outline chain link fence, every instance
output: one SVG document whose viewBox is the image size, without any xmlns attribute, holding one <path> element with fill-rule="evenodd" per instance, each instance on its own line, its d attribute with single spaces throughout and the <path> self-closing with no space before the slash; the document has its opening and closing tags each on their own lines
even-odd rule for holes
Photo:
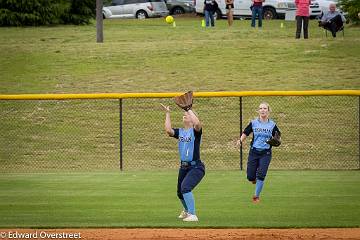
<svg viewBox="0 0 360 240">
<path fill-rule="evenodd" d="M 164 130 L 165 112 L 160 108 L 160 103 L 171 106 L 172 127 L 182 127 L 182 113 L 169 98 L 129 98 L 120 100 L 4 100 L 0 101 L 1 130 L 0 135 L 0 172 L 83 171 L 90 171 L 144 169 L 178 169 L 177 140 L 167 136 Z M 282 145 L 278 148 L 274 148 L 271 169 L 360 169 L 359 150 L 359 96 L 303 96 L 277 97 L 231 97 L 195 98 L 194 107 L 203 125 L 203 135 L 201 149 L 201 159 L 205 162 L 207 169 L 245 169 L 251 136 L 241 151 L 239 141 L 241 132 L 252 119 L 258 116 L 256 111 L 261 101 L 267 101 L 272 108 L 271 117 L 277 124 L 282 133 Z"/>
</svg>

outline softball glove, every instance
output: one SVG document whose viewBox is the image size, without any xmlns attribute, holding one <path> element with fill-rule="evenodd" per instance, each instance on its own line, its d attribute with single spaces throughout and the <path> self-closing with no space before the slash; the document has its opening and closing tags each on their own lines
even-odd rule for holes
<svg viewBox="0 0 360 240">
<path fill-rule="evenodd" d="M 190 110 L 192 108 L 193 100 L 193 92 L 191 91 L 188 92 L 180 96 L 176 96 L 174 100 L 177 105 L 181 108 L 186 111 Z"/>
</svg>

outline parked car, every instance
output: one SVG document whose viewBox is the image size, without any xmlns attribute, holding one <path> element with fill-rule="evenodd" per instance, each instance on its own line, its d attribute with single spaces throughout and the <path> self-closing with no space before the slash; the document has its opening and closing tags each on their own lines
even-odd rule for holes
<svg viewBox="0 0 360 240">
<path fill-rule="evenodd" d="M 168 15 L 169 12 L 165 3 L 164 0 L 113 0 L 110 6 L 103 6 L 103 17 L 107 19 L 116 18 L 133 18 L 144 19 L 150 17 L 160 17 Z"/>
<path fill-rule="evenodd" d="M 295 1 L 291 0 L 266 0 L 263 4 L 263 19 L 269 19 L 284 18 L 285 14 L 288 9 L 296 9 Z M 253 1 L 249 0 L 234 0 L 234 17 L 250 18 L 252 14 L 250 7 Z M 225 1 L 221 0 L 217 0 L 219 7 L 214 17 L 218 18 L 225 17 L 226 15 Z M 316 16 L 321 14 L 321 9 L 320 11 L 319 6 L 316 2 L 312 2 L 310 6 L 310 16 Z M 195 8 L 197 14 L 203 14 L 204 0 L 195 0 L 196 2 Z"/>
<path fill-rule="evenodd" d="M 329 11 L 329 5 L 333 3 L 333 4 L 337 4 L 337 1 L 335 0 L 336 1 L 332 0 L 316 0 L 316 1 L 319 5 L 319 7 L 322 12 L 326 12 Z"/>
<path fill-rule="evenodd" d="M 170 14 L 172 15 L 188 13 L 192 13 L 195 12 L 194 0 L 166 0 L 166 4 Z"/>
<path fill-rule="evenodd" d="M 322 13 L 322 11 L 319 5 L 318 0 L 313 0 L 311 1 L 310 10 L 310 18 L 315 18 L 319 17 Z"/>
</svg>

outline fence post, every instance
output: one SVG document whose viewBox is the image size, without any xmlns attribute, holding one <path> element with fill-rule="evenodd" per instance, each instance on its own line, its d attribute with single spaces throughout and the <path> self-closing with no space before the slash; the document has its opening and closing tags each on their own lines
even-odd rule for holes
<svg viewBox="0 0 360 240">
<path fill-rule="evenodd" d="M 123 153 L 122 145 L 123 141 L 122 143 L 122 99 L 119 99 L 119 146 L 120 152 L 119 150 L 120 157 L 119 155 L 120 159 L 120 163 L 119 161 L 120 168 L 120 171 L 123 171 L 123 160 L 122 151 Z"/>
<path fill-rule="evenodd" d="M 239 102 L 240 118 L 240 138 L 241 140 L 242 130 L 242 97 L 239 97 Z M 240 170 L 243 170 L 243 151 L 241 142 L 239 139 L 240 143 Z"/>
</svg>

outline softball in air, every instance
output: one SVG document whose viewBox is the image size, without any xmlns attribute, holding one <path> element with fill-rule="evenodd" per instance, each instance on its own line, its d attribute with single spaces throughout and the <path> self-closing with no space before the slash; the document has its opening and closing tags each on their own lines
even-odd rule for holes
<svg viewBox="0 0 360 240">
<path fill-rule="evenodd" d="M 171 16 L 167 16 L 165 19 L 165 20 L 168 24 L 172 24 L 174 22 L 174 18 Z"/>
</svg>

